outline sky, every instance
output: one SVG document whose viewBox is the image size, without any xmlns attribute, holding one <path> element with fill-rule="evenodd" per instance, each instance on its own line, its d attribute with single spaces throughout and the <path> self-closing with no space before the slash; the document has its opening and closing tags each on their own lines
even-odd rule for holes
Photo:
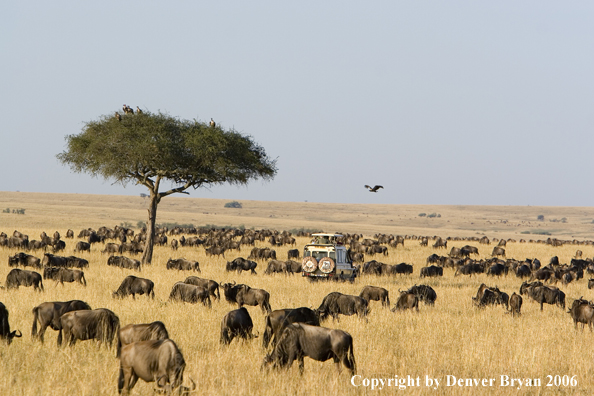
<svg viewBox="0 0 594 396">
<path fill-rule="evenodd" d="M 226 185 L 190 190 L 190 197 L 273 201 L 384 204 L 591 206 L 594 197 L 593 134 L 594 110 L 594 2 L 588 1 L 426 1 L 326 1 L 322 2 L 236 1 L 119 2 L 42 1 L 0 2 L 0 169 L 0 191 L 12 191 L 136 195 L 147 191 L 133 184 L 123 185 L 73 172 L 55 158 L 66 149 L 65 135 L 80 134 L 84 123 L 121 109 L 124 104 L 185 119 L 214 120 L 224 128 L 232 128 L 255 139 L 277 163 L 278 173 L 272 181 L 255 180 L 242 187 Z M 369 193 L 363 185 L 384 185 L 378 193 Z"/>
</svg>

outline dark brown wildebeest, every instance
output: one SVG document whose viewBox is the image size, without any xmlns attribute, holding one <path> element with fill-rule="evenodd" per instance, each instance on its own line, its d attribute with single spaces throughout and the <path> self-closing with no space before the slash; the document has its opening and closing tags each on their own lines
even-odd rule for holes
<svg viewBox="0 0 594 396">
<path fill-rule="evenodd" d="M 506 245 L 507 241 L 505 239 L 501 239 L 498 244 L 497 246 L 502 247 L 506 247 Z"/>
<path fill-rule="evenodd" d="M 272 310 L 269 302 L 270 298 L 270 294 L 265 290 L 252 288 L 244 284 L 238 284 L 240 285 L 235 284 L 225 283 L 220 286 L 223 288 L 226 300 L 231 303 L 237 303 L 241 308 L 244 304 L 246 305 L 255 306 L 259 305 L 264 313 L 270 313 Z"/>
<path fill-rule="evenodd" d="M 40 259 L 34 256 L 27 254 L 23 252 L 19 252 L 13 256 L 8 258 L 8 266 L 15 267 L 20 265 L 24 267 L 29 266 L 37 268 L 41 268 L 42 267 Z"/>
<path fill-rule="evenodd" d="M 463 257 L 469 257 L 470 253 L 471 254 L 479 255 L 478 248 L 473 246 L 468 245 L 464 245 L 460 250 L 460 256 Z"/>
<path fill-rule="evenodd" d="M 171 269 L 188 271 L 192 270 L 200 273 L 199 263 L 196 261 L 188 260 L 184 258 L 174 259 L 169 258 L 167 262 L 166 267 L 169 271 Z"/>
<path fill-rule="evenodd" d="M 102 254 L 109 253 L 107 254 L 113 255 L 117 253 L 121 253 L 121 245 L 120 245 L 116 243 L 106 243 L 103 251 L 101 251 Z"/>
<path fill-rule="evenodd" d="M 107 261 L 107 265 L 111 266 L 115 266 L 124 269 L 131 269 L 139 271 L 141 270 L 141 264 L 139 260 L 133 259 L 123 256 L 110 256 Z"/>
<path fill-rule="evenodd" d="M 415 308 L 418 313 L 419 309 L 419 300 L 416 294 L 405 291 L 400 291 L 399 297 L 395 305 L 391 310 L 393 312 Z"/>
<path fill-rule="evenodd" d="M 420 276 L 421 278 L 426 277 L 434 277 L 443 276 L 443 269 L 442 267 L 434 266 L 428 266 L 430 267 L 425 267 L 421 268 L 420 272 Z"/>
<path fill-rule="evenodd" d="M 59 282 L 63 287 L 65 282 L 78 282 L 86 287 L 87 283 L 83 271 L 75 269 L 62 268 L 54 267 L 45 267 L 44 272 L 43 279 L 51 279 L 56 281 L 56 286 Z"/>
<path fill-rule="evenodd" d="M 154 282 L 150 280 L 145 278 L 141 278 L 131 275 L 129 275 L 124 279 L 119 287 L 112 295 L 113 299 L 117 297 L 122 298 L 132 294 L 134 300 L 136 294 L 142 295 L 145 294 L 150 298 L 154 299 Z"/>
<path fill-rule="evenodd" d="M 184 283 L 193 285 L 201 287 L 207 290 L 211 296 L 216 299 L 220 299 L 219 284 L 215 281 L 207 279 L 200 278 L 195 276 L 188 276 L 184 281 Z"/>
<path fill-rule="evenodd" d="M 118 333 L 120 325 L 118 315 L 107 309 L 102 308 L 93 310 L 78 310 L 67 312 L 60 317 L 60 327 L 57 342 L 59 348 L 62 344 L 63 336 L 65 344 L 73 346 L 77 340 L 84 340 L 95 339 L 101 344 L 105 343 L 110 349 L 114 339 Z"/>
<path fill-rule="evenodd" d="M 257 266 L 257 262 L 253 261 L 239 257 L 230 262 L 227 262 L 226 267 L 226 272 L 236 271 L 240 274 L 242 271 L 246 271 L 250 270 L 252 274 L 257 275 L 255 269 Z"/>
<path fill-rule="evenodd" d="M 366 318 L 369 312 L 367 300 L 359 296 L 347 295 L 337 292 L 332 292 L 325 296 L 318 310 L 321 321 L 325 320 L 328 316 L 332 316 L 333 320 L 337 320 L 339 314 L 350 316 L 356 314 L 361 318 Z"/>
<path fill-rule="evenodd" d="M 287 267 L 287 271 L 289 271 L 289 273 L 293 274 L 302 272 L 302 267 L 301 263 L 293 260 L 287 260 L 286 263 Z"/>
<path fill-rule="evenodd" d="M 207 256 L 222 256 L 224 259 L 225 248 L 221 246 L 212 246 L 210 247 L 205 249 L 205 252 Z"/>
<path fill-rule="evenodd" d="M 299 259 L 300 255 L 299 249 L 289 249 L 287 255 L 289 260 L 293 258 Z"/>
<path fill-rule="evenodd" d="M 268 275 L 269 275 L 273 273 L 284 273 L 285 275 L 289 272 L 287 266 L 286 262 L 277 260 L 271 260 L 268 264 L 267 269 L 263 272 Z"/>
<path fill-rule="evenodd" d="M 171 249 L 174 250 L 178 250 L 179 244 L 178 240 L 176 239 L 172 239 L 171 242 Z"/>
<path fill-rule="evenodd" d="M 78 241 L 76 245 L 74 251 L 75 252 L 80 252 L 85 251 L 90 252 L 91 245 L 89 243 L 81 241 Z"/>
<path fill-rule="evenodd" d="M 91 308 L 86 302 L 79 300 L 70 300 L 72 301 L 60 302 L 45 302 L 32 309 L 33 317 L 33 322 L 31 335 L 33 339 L 38 338 L 43 344 L 45 332 L 48 326 L 57 331 L 61 329 L 60 317 L 67 312 L 78 310 L 91 310 Z M 37 322 L 39 322 L 40 328 L 39 332 L 37 332 Z"/>
<path fill-rule="evenodd" d="M 406 292 L 415 294 L 419 300 L 419 301 L 423 301 L 426 305 L 434 305 L 437 297 L 435 290 L 431 287 L 427 285 L 416 285 L 412 287 Z"/>
<path fill-rule="evenodd" d="M 422 237 L 419 243 L 421 247 L 422 246 L 428 246 L 428 238 L 426 237 Z"/>
<path fill-rule="evenodd" d="M 505 249 L 499 246 L 495 246 L 497 247 L 494 247 L 491 255 L 492 257 L 499 256 L 505 257 L 506 256 Z"/>
<path fill-rule="evenodd" d="M 473 274 L 484 273 L 484 267 L 482 264 L 478 263 L 471 263 L 463 265 L 457 269 L 454 275 L 454 276 L 458 276 L 459 274 L 472 276 Z"/>
<path fill-rule="evenodd" d="M 527 264 L 522 264 L 516 268 L 516 277 L 520 278 L 529 277 L 532 275 L 532 272 L 530 268 Z"/>
<path fill-rule="evenodd" d="M 263 339 L 263 347 L 267 349 L 269 342 L 272 342 L 272 346 L 274 347 L 285 327 L 290 324 L 298 322 L 316 326 L 320 326 L 319 313 L 316 311 L 306 307 L 299 307 L 301 308 L 276 310 L 267 315 L 265 322 L 266 324 Z"/>
<path fill-rule="evenodd" d="M 253 324 L 251 317 L 245 307 L 240 308 L 229 312 L 223 317 L 221 324 L 221 332 L 220 343 L 224 345 L 229 345 L 234 338 L 239 337 L 247 340 L 258 337 L 252 334 Z"/>
<path fill-rule="evenodd" d="M 594 288 L 594 279 L 589 279 L 588 282 L 588 289 L 590 289 Z"/>
<path fill-rule="evenodd" d="M 302 323 L 293 323 L 286 327 L 273 351 L 265 357 L 262 365 L 263 367 L 272 363 L 273 368 L 290 368 L 294 361 L 297 360 L 299 364 L 299 371 L 303 375 L 304 367 L 304 357 L 307 356 L 314 360 L 323 362 L 332 358 L 334 361 L 339 372 L 341 368 L 341 362 L 350 372 L 353 376 L 356 372 L 356 366 L 353 348 L 353 341 L 351 335 L 345 331 L 316 326 L 313 326 Z"/>
<path fill-rule="evenodd" d="M 505 265 L 500 263 L 495 263 L 488 268 L 486 272 L 486 275 L 499 276 L 503 275 L 507 275 L 508 273 L 509 268 Z"/>
<path fill-rule="evenodd" d="M 66 245 L 64 241 L 58 240 L 57 241 L 53 241 L 52 246 L 52 250 L 54 253 L 65 250 Z"/>
<path fill-rule="evenodd" d="M 273 311 L 265 317 L 265 330 L 263 336 L 263 347 L 267 348 L 272 339 L 278 334 L 278 330 L 282 324 L 286 316 L 293 309 L 279 309 Z"/>
<path fill-rule="evenodd" d="M 66 238 L 74 238 L 74 231 L 70 229 L 68 229 L 66 233 Z"/>
<path fill-rule="evenodd" d="M 134 386 L 139 378 L 147 382 L 156 382 L 157 387 L 167 394 L 172 394 L 174 390 L 179 388 L 179 394 L 187 394 L 195 389 L 195 385 L 194 381 L 190 379 L 193 384 L 191 388 L 183 386 L 183 375 L 186 364 L 182 354 L 173 340 L 169 339 L 138 341 L 125 346 L 121 349 L 120 360 L 120 366 L 118 384 L 118 392 L 127 395 Z"/>
<path fill-rule="evenodd" d="M 391 268 L 390 273 L 395 274 L 412 274 L 413 272 L 413 265 L 410 265 L 405 263 L 402 263 L 394 265 Z"/>
<path fill-rule="evenodd" d="M 187 302 L 195 304 L 195 303 L 202 302 L 204 306 L 211 308 L 212 305 L 209 291 L 202 287 L 182 282 L 176 282 L 173 287 L 169 297 L 169 301 L 180 301 Z"/>
<path fill-rule="evenodd" d="M 117 357 L 119 357 L 121 352 L 121 348 L 134 342 L 153 340 L 160 340 L 169 338 L 168 332 L 164 324 L 160 321 L 156 321 L 148 324 L 130 324 L 120 328 L 118 335 L 117 353 Z"/>
<path fill-rule="evenodd" d="M 582 323 L 582 331 L 587 323 L 591 331 L 592 331 L 594 315 L 594 306 L 588 301 L 580 297 L 579 299 L 574 300 L 572 306 L 568 312 L 571 316 L 574 322 L 576 330 L 578 323 Z"/>
<path fill-rule="evenodd" d="M 454 258 L 459 258 L 461 255 L 460 251 L 461 252 L 460 248 L 456 247 L 452 247 L 449 254 L 449 257 Z"/>
<path fill-rule="evenodd" d="M 520 288 L 520 295 L 526 294 L 538 303 L 540 304 L 540 310 L 543 311 L 543 305 L 545 302 L 552 305 L 554 304 L 559 306 L 565 309 L 565 293 L 555 287 L 549 287 L 545 286 L 540 282 L 535 282 L 531 284 L 523 282 Z"/>
<path fill-rule="evenodd" d="M 8 319 L 9 315 L 8 311 L 4 304 L 0 302 L 0 340 L 5 340 L 9 345 L 16 336 L 18 338 L 22 336 L 22 333 L 18 330 L 10 332 L 10 327 Z"/>
<path fill-rule="evenodd" d="M 442 248 L 447 249 L 447 240 L 444 240 L 440 237 L 438 237 L 435 241 L 435 243 L 431 246 L 434 248 Z"/>
<path fill-rule="evenodd" d="M 532 274 L 528 282 L 531 282 L 535 280 L 546 281 L 551 281 L 554 279 L 555 275 L 554 271 L 550 268 L 548 267 L 544 267 L 539 269 L 533 273 Z"/>
<path fill-rule="evenodd" d="M 374 301 L 381 301 L 382 306 L 389 308 L 390 304 L 389 296 L 389 292 L 384 288 L 373 286 L 368 285 L 363 288 L 359 296 L 363 298 L 369 302 L 373 300 Z"/>
<path fill-rule="evenodd" d="M 16 268 L 10 271 L 7 276 L 5 285 L 6 289 L 16 288 L 17 290 L 21 286 L 33 286 L 35 290 L 44 291 L 42 277 L 39 273 L 33 271 L 23 270 Z"/>
<path fill-rule="evenodd" d="M 509 299 L 509 307 L 508 309 L 510 313 L 511 311 L 512 316 L 521 315 L 521 308 L 523 301 L 522 297 L 514 292 L 510 298 Z"/>
</svg>

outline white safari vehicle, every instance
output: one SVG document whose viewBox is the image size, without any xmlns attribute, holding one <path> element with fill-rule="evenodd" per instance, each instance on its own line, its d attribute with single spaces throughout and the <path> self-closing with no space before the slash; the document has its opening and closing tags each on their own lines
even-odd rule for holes
<svg viewBox="0 0 594 396">
<path fill-rule="evenodd" d="M 302 265 L 302 276 L 313 278 L 319 278 L 353 280 L 356 276 L 356 269 L 354 268 L 346 247 L 340 242 L 341 234 L 327 234 L 320 233 L 316 234 L 312 234 L 312 242 L 304 246 Z"/>
</svg>

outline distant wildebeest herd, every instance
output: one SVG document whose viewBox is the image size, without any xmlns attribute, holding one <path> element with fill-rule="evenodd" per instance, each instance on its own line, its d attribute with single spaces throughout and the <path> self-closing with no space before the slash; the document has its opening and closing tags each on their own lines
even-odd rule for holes
<svg viewBox="0 0 594 396">
<path fill-rule="evenodd" d="M 317 309 L 307 307 L 272 309 L 269 291 L 234 282 L 220 283 L 210 279 L 189 276 L 173 285 L 168 300 L 174 302 L 201 303 L 209 309 L 213 300 L 221 300 L 220 288 L 226 301 L 238 307 L 221 318 L 220 345 L 228 345 L 236 338 L 250 340 L 260 335 L 253 333 L 254 323 L 246 306 L 259 306 L 265 316 L 265 327 L 262 338 L 265 351 L 261 367 L 289 368 L 296 359 L 301 373 L 304 369 L 304 356 L 320 361 L 333 359 L 338 368 L 344 366 L 352 373 L 356 372 L 353 339 L 348 332 L 320 326 L 327 319 L 339 320 L 339 315 L 356 315 L 367 323 L 371 301 L 379 301 L 382 307 L 390 308 L 389 290 L 367 284 L 357 296 L 334 291 L 325 296 Z M 33 308 L 32 338 L 43 342 L 47 326 L 58 333 L 58 345 L 74 345 L 77 341 L 94 340 L 109 347 L 115 342 L 120 363 L 117 391 L 128 393 L 140 377 L 168 393 L 176 389 L 182 394 L 196 388 L 182 385 L 186 363 L 178 346 L 172 341 L 164 323 L 159 321 L 121 326 L 117 314 L 106 308 L 93 309 L 86 301 L 74 300 L 62 302 L 45 302 Z M 483 274 L 499 278 L 514 273 L 522 282 L 517 292 L 510 294 L 482 283 L 472 301 L 476 307 L 482 309 L 492 305 L 501 305 L 514 316 L 520 316 L 524 295 L 540 304 L 541 312 L 545 303 L 566 309 L 566 294 L 556 286 L 559 281 L 564 285 L 583 278 L 584 272 L 594 275 L 594 261 L 583 258 L 579 249 L 570 264 L 561 264 L 555 255 L 545 267 L 536 259 L 518 260 L 506 257 L 507 240 L 502 239 L 493 249 L 488 259 L 477 259 L 480 250 L 475 246 L 452 247 L 447 256 L 428 255 L 425 266 L 419 269 L 420 278 L 444 277 L 444 269 L 452 269 L 453 276 Z M 156 245 L 170 246 L 173 253 L 181 247 L 203 247 L 207 256 L 223 256 L 227 250 L 241 251 L 242 246 L 252 246 L 248 258 L 238 257 L 226 262 L 225 271 L 257 275 L 258 261 L 268 260 L 264 275 L 301 273 L 299 249 L 289 249 L 286 261 L 278 259 L 274 247 L 286 245 L 293 247 L 297 243 L 291 233 L 268 230 L 210 229 L 204 230 L 175 228 L 157 230 Z M 58 284 L 77 282 L 84 287 L 88 284 L 83 269 L 89 268 L 89 261 L 80 257 L 55 255 L 67 247 L 57 231 L 50 238 L 43 231 L 39 241 L 30 240 L 27 236 L 15 230 L 12 236 L 0 232 L 0 248 L 21 250 L 8 258 L 8 265 L 13 268 L 6 277 L 5 289 L 17 289 L 21 286 L 44 292 L 43 280 L 53 280 Z M 433 240 L 432 249 L 447 249 L 447 242 L 462 240 L 457 238 L 399 236 L 376 234 L 373 239 L 345 233 L 339 243 L 349 246 L 348 255 L 356 265 L 358 275 L 375 276 L 411 276 L 414 271 L 413 263 L 388 264 L 372 259 L 365 262 L 365 256 L 389 255 L 388 248 L 403 247 L 406 240 L 417 240 L 421 246 L 429 246 L 429 240 Z M 141 271 L 142 265 L 139 260 L 121 255 L 142 253 L 147 234 L 117 226 L 112 229 L 103 226 L 98 230 L 87 229 L 80 232 L 74 250 L 78 254 L 89 253 L 96 243 L 102 244 L 101 254 L 108 254 L 106 261 L 108 266 Z M 418 312 L 420 302 L 431 307 L 436 303 L 437 293 L 430 285 L 415 285 L 406 290 L 400 290 L 391 312 L 408 311 Z M 128 275 L 111 295 L 115 298 L 142 295 L 154 299 L 155 283 L 149 279 Z M 594 316 L 594 304 L 580 297 L 574 300 L 568 312 L 575 324 L 588 325 L 592 331 Z M 7 308 L 0 302 L 0 338 L 9 343 L 23 334 L 18 330 L 10 331 Z M 180 257 L 168 260 L 164 267 L 168 270 L 201 272 L 199 262 Z M 557 246 L 578 241 L 561 241 L 550 238 L 542 243 Z M 485 245 L 492 243 L 487 237 L 465 239 Z M 271 247 L 254 247 L 255 241 L 271 243 Z M 74 231 L 68 230 L 65 237 L 74 239 Z M 29 252 L 41 251 L 44 256 L 39 258 Z M 43 278 L 40 273 L 18 267 L 43 270 Z M 594 287 L 594 279 L 590 279 L 588 289 Z M 305 233 L 296 236 L 309 236 Z"/>
</svg>

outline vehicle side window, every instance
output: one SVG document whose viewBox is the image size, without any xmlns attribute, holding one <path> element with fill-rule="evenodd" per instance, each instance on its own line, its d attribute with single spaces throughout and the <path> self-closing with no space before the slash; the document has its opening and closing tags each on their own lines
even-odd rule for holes
<svg viewBox="0 0 594 396">
<path fill-rule="evenodd" d="M 336 252 L 330 252 L 329 257 L 336 261 Z"/>
<path fill-rule="evenodd" d="M 308 257 L 311 256 L 311 252 L 309 251 L 305 251 L 304 253 L 304 257 Z"/>
</svg>

